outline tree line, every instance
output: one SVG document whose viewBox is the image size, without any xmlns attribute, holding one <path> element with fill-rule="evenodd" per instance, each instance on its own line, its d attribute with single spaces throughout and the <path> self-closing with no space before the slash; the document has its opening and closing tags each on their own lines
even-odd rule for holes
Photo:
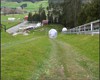
<svg viewBox="0 0 100 80">
<path fill-rule="evenodd" d="M 28 20 L 30 23 L 35 22 L 41 22 L 42 24 L 42 20 L 46 20 L 46 13 L 43 7 L 41 6 L 43 5 L 41 5 L 38 12 L 35 12 L 33 15 L 32 12 L 29 12 L 28 16 Z"/>
<path fill-rule="evenodd" d="M 90 22 L 96 20 L 100 19 L 100 0 L 92 0 L 91 3 L 83 4 L 81 7 L 81 9 L 79 13 L 78 19 L 78 23 L 79 25 Z"/>
<path fill-rule="evenodd" d="M 52 0 L 51 1 L 51 3 L 50 1 L 48 8 L 47 6 L 48 14 L 48 19 L 50 22 L 51 23 L 56 23 L 61 24 L 68 28 L 72 28 L 86 23 L 99 19 L 100 19 L 100 9 L 99 11 L 100 7 L 100 0 L 90 0 L 90 2 L 83 3 L 82 1 L 84 0 L 64 0 L 64 2 L 60 3 L 59 4 L 59 0 L 58 1 L 58 3 L 53 3 Z"/>
</svg>

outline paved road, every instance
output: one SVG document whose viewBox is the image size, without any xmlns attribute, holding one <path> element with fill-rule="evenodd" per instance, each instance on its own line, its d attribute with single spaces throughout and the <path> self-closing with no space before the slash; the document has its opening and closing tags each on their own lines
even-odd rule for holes
<svg viewBox="0 0 100 80">
<path fill-rule="evenodd" d="M 26 21 L 25 21 L 21 23 L 11 28 L 10 28 L 7 30 L 5 31 L 8 32 L 10 34 L 16 33 L 18 31 L 19 27 L 25 24 L 26 23 L 28 22 Z"/>
</svg>

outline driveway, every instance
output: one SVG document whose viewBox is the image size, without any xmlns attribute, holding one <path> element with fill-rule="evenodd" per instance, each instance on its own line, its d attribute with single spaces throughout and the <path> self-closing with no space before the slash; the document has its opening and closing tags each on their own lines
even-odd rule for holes
<svg viewBox="0 0 100 80">
<path fill-rule="evenodd" d="M 17 25 L 12 27 L 13 28 L 9 28 L 8 30 L 5 31 L 8 32 L 10 34 L 16 33 L 20 27 L 21 26 L 22 26 L 28 22 L 26 21 L 23 22 Z"/>
</svg>

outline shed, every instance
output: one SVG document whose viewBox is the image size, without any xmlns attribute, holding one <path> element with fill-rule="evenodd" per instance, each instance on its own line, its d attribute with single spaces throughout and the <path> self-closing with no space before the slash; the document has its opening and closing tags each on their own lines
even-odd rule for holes
<svg viewBox="0 0 100 80">
<path fill-rule="evenodd" d="M 43 25 L 47 25 L 48 24 L 48 20 L 43 20 L 42 23 Z"/>
</svg>

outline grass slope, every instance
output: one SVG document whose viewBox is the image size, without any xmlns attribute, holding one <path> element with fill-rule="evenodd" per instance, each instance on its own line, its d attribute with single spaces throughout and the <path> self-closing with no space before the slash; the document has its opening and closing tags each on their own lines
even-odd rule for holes
<svg viewBox="0 0 100 80">
<path fill-rule="evenodd" d="M 42 4 L 42 5 L 45 9 L 48 5 L 48 1 L 40 1 L 38 2 L 33 3 L 31 2 L 23 2 L 19 3 L 15 2 L 3 2 L 2 1 L 1 6 L 4 6 L 14 8 L 22 6 L 21 5 L 26 3 L 27 4 L 27 8 L 26 6 L 25 10 L 30 11 L 37 11 L 38 10 L 40 5 Z"/>
<path fill-rule="evenodd" d="M 5 15 L 1 15 L 1 21 L 8 20 L 9 17 L 13 17 L 17 19 L 20 18 L 21 20 L 28 14 L 11 14 L 4 16 Z"/>
<path fill-rule="evenodd" d="M 61 35 L 60 34 L 59 39 L 64 41 L 72 45 L 78 49 L 82 54 L 90 58 L 95 61 L 98 61 L 99 57 L 99 36 L 97 35 L 93 36 L 89 35 Z"/>
<path fill-rule="evenodd" d="M 12 36 L 4 32 L 2 32 L 1 37 L 1 74 L 2 80 L 38 80 L 47 80 L 47 78 L 49 78 L 53 80 L 56 77 L 60 78 L 56 80 L 62 80 L 62 77 L 64 77 L 64 72 L 66 76 L 66 77 L 72 80 L 77 78 L 77 80 L 80 80 L 81 77 L 82 79 L 81 80 L 90 80 L 88 79 L 95 80 L 99 80 L 98 76 L 98 72 L 99 52 L 99 37 L 96 35 L 93 36 L 89 35 L 65 35 L 60 33 L 62 28 L 61 25 L 49 25 L 42 27 L 35 30 L 32 30 L 28 36 L 19 35 L 15 36 Z M 56 30 L 59 31 L 57 39 L 53 41 L 48 38 L 48 31 L 52 28 L 58 29 Z M 73 75 L 76 74 L 77 72 L 77 75 Z M 63 67 L 60 66 L 62 65 Z"/>
<path fill-rule="evenodd" d="M 11 14 L 11 15 L 6 15 L 5 17 L 4 15 L 1 15 L 1 24 L 2 24 L 6 26 L 7 29 L 12 27 L 20 23 L 20 22 L 22 22 L 24 17 L 25 17 L 27 14 Z M 8 21 L 8 18 L 12 18 L 13 17 L 13 18 L 16 18 L 15 21 Z M 20 18 L 20 19 L 19 18 Z M 19 19 L 19 20 L 18 19 Z"/>
<path fill-rule="evenodd" d="M 33 40 L 29 42 L 22 43 L 11 46 L 11 43 L 9 47 L 5 48 L 6 47 L 2 48 L 2 59 L 1 57 L 2 63 L 1 61 L 2 65 L 2 72 L 1 70 L 2 74 L 2 80 L 26 80 L 31 77 L 35 70 L 41 67 L 44 60 L 46 60 L 48 58 L 50 47 L 51 49 L 50 45 L 51 46 L 47 38 L 41 38 L 43 39 L 38 40 L 40 39 L 36 40 Z M 45 43 L 42 42 L 44 41 Z"/>
</svg>

